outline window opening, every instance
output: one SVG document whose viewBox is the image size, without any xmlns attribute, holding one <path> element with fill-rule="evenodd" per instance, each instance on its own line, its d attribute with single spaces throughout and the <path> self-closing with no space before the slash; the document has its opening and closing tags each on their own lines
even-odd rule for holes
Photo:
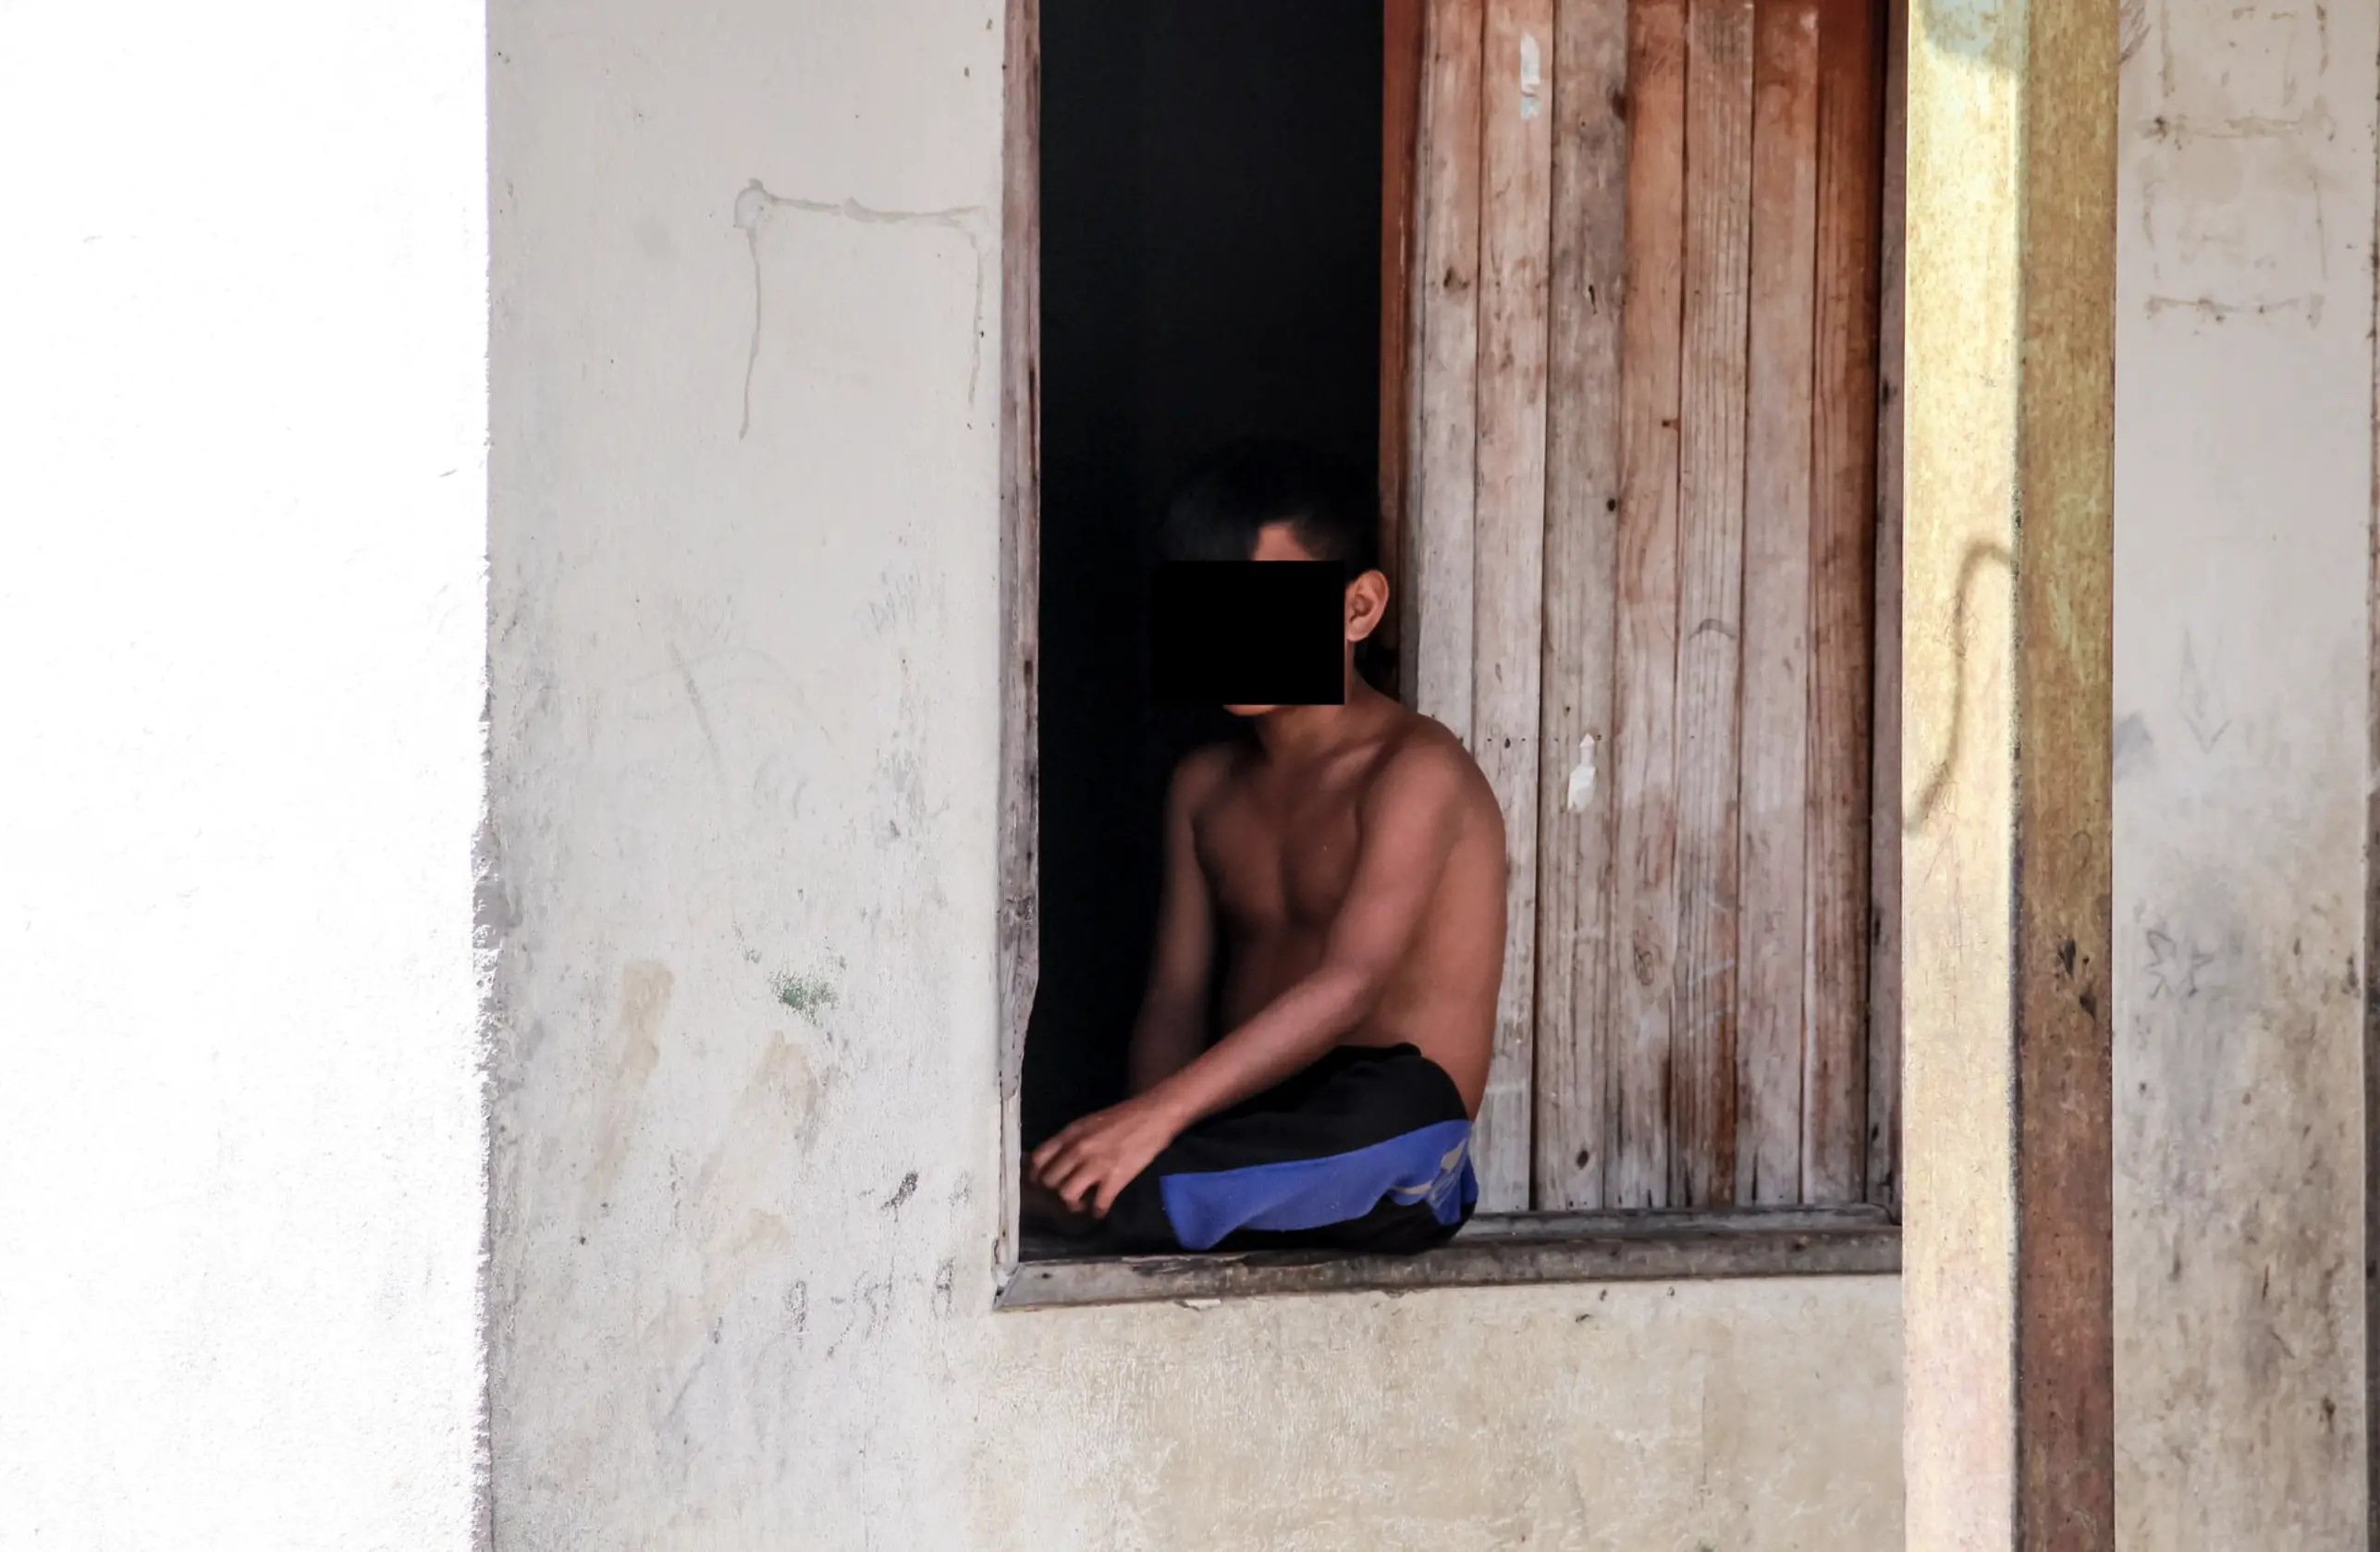
<svg viewBox="0 0 2380 1552">
<path fill-rule="evenodd" d="M 1038 33 L 1037 210 L 1038 358 L 1011 378 L 1040 391 L 1037 585 L 1038 984 L 1021 1060 L 1021 1147 L 1120 1097 L 1156 918 L 1162 798 L 1175 761 L 1232 721 L 1149 703 L 1143 607 L 1160 499 L 1198 453 L 1247 434 L 1298 437 L 1372 474 L 1383 497 L 1380 549 L 1399 603 L 1363 661 L 1368 678 L 1457 731 L 1489 772 L 1515 840 L 1497 1067 L 1477 1140 L 1487 1209 L 1542 1216 L 1482 1222 L 1465 1243 L 1541 1244 L 1550 1234 L 1678 1233 L 1677 1209 L 1769 1209 L 1780 1233 L 1872 1229 L 1897 1202 L 1895 998 L 1871 994 L 1870 932 L 1897 906 L 1885 819 L 1871 818 L 1875 696 L 1897 695 L 1889 629 L 1896 489 L 1877 487 L 1879 331 L 1889 326 L 1885 21 L 1863 0 L 1012 0 Z M 1873 1268 L 1874 1249 L 1834 1250 L 1836 1270 Z M 1453 1281 L 1499 1281 L 1491 1254 Z"/>
</svg>

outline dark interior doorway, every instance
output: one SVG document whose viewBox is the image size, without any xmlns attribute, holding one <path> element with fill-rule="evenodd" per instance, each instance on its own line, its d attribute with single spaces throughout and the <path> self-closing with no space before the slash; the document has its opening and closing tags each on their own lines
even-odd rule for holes
<svg viewBox="0 0 2380 1552">
<path fill-rule="evenodd" d="M 1023 1064 L 1023 1123 L 1027 1147 L 1072 1118 L 1123 1096 L 1126 1043 L 1145 976 L 1159 882 L 1158 832 L 1167 776 L 1182 752 L 1231 731 L 1228 717 L 1161 711 L 1148 701 L 1143 597 L 1159 503 L 1184 464 L 1219 443 L 1249 434 L 1304 437 L 1368 471 L 1378 462 L 1383 38 L 1381 0 L 1044 0 L 1042 7 L 1042 470 L 1040 663 L 1041 974 Z"/>
</svg>

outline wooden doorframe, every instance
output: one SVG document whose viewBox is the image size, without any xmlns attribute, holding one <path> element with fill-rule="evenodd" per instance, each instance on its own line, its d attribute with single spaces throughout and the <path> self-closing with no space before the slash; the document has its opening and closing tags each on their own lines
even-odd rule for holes
<svg viewBox="0 0 2380 1552">
<path fill-rule="evenodd" d="M 1406 541 L 1408 474 L 1413 428 L 1410 387 L 1414 377 L 1413 291 L 1422 72 L 1424 64 L 1426 0 L 1383 0 L 1383 55 L 1380 400 L 1378 481 L 1380 499 L 1380 558 L 1393 597 L 1402 599 Z M 1377 636 L 1382 691 L 1404 698 L 1408 691 L 1401 657 L 1400 608 L 1391 610 Z"/>
<path fill-rule="evenodd" d="M 1880 285 L 1874 546 L 1874 608 L 1871 893 L 1871 913 L 1869 967 L 1869 1041 L 1866 1199 L 1900 1218 L 1902 1181 L 1901 1076 L 1903 1042 L 1901 933 L 1903 800 L 1901 746 L 1902 687 L 1903 422 L 1908 23 L 1908 0 L 1886 0 Z"/>
<path fill-rule="evenodd" d="M 1039 747 L 1037 687 L 1040 560 L 1041 427 L 1040 356 L 1040 0 L 1006 0 L 1001 228 L 999 625 L 1000 709 L 998 759 L 996 1013 L 999 1030 L 997 1074 L 1002 1153 L 1000 1170 L 1000 1218 L 994 1264 L 1012 1269 L 1018 1262 L 1023 1053 L 1039 976 Z"/>
</svg>

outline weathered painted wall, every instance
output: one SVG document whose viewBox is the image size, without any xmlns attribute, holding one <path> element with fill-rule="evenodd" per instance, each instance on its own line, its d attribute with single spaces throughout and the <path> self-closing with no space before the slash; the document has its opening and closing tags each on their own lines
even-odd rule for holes
<svg viewBox="0 0 2380 1552">
<path fill-rule="evenodd" d="M 2380 6 L 2257 0 L 2141 0 L 2126 17 L 2118 351 L 2116 861 L 2119 1519 L 2127 1545 L 2161 1549 L 2362 1546 L 2364 1491 L 2362 998 L 2371 478 L 2374 65 Z"/>
<path fill-rule="evenodd" d="M 472 854 L 480 821 L 485 652 L 485 210 L 484 15 L 463 0 L 122 7 L 24 0 L 0 18 L 0 1545 L 47 1548 L 446 1549 L 472 1545 L 482 1390 L 476 1284 L 485 1217 Z"/>
<path fill-rule="evenodd" d="M 1484 1292 L 1038 1314 L 992 1314 L 998 1160 L 993 979 L 1000 12 L 988 0 L 718 0 L 693 12 L 641 0 L 506 0 L 495 22 L 494 802 L 503 890 L 493 1342 L 498 1547 L 1883 1547 L 1898 1546 L 1897 1287 L 1889 1280 Z"/>
<path fill-rule="evenodd" d="M 998 18 L 985 0 L 507 2 L 496 15 L 493 932 L 501 938 L 494 1298 L 495 1537 L 500 1546 L 1891 1546 L 1898 1542 L 1896 1287 L 1883 1281 L 1518 1290 L 994 1316 L 991 968 Z M 0 821 L 0 1236 L 9 1383 L 0 1390 L 0 1534 L 49 1545 L 460 1547 L 477 1534 L 474 1263 L 483 1234 L 471 865 L 480 797 L 484 223 L 480 17 L 448 3 L 359 12 L 260 4 L 124 27 L 102 9 L 34 3 L 0 23 L 0 163 L 15 235 L 0 264 L 0 714 L 13 754 Z M 2363 1509 L 2360 1007 L 2372 381 L 2374 8 L 2144 0 L 2128 26 L 2118 469 L 2118 1199 L 2123 1534 L 2141 1547 L 2355 1546 Z"/>
</svg>

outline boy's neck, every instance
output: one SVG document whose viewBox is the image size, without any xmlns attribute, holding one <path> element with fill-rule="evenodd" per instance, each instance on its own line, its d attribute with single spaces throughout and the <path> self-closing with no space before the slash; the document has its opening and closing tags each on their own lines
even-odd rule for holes
<svg viewBox="0 0 2380 1552">
<path fill-rule="evenodd" d="M 1350 671 L 1343 704 L 1283 707 L 1254 719 L 1254 732 L 1269 760 L 1297 764 L 1328 753 L 1355 737 L 1371 720 L 1372 702 L 1382 698 L 1359 676 Z"/>
</svg>

